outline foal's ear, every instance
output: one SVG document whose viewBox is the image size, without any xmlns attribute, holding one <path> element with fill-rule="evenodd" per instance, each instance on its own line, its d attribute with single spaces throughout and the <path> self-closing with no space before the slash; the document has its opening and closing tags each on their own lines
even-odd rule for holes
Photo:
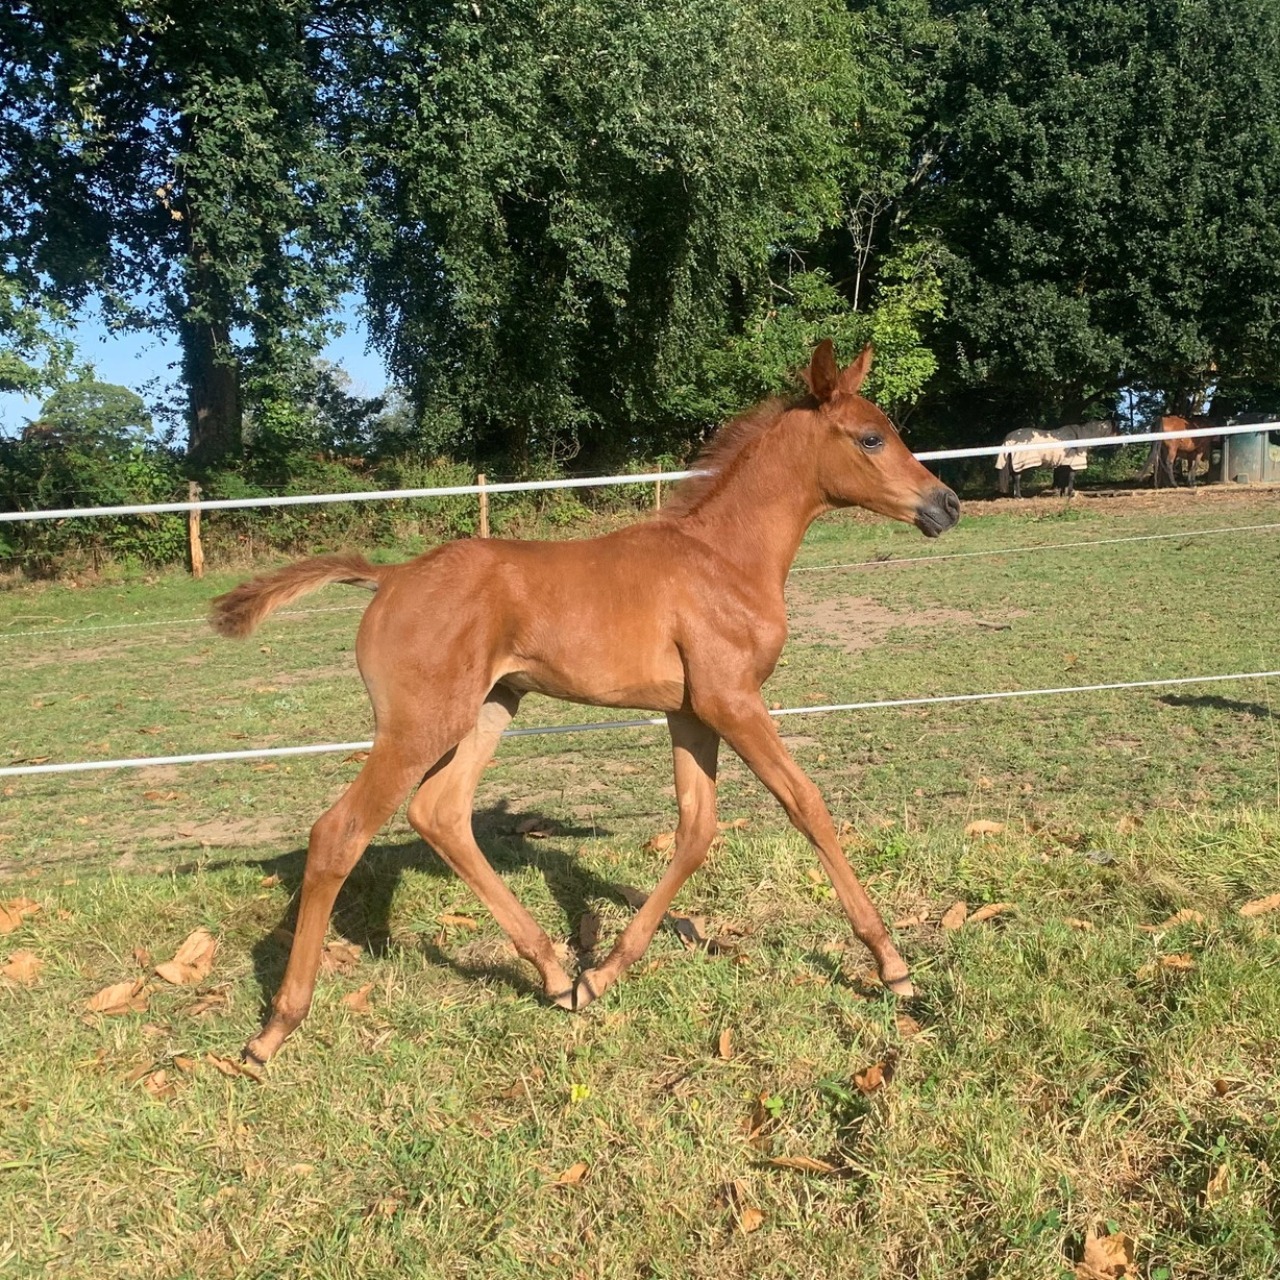
<svg viewBox="0 0 1280 1280">
<path fill-rule="evenodd" d="M 808 369 L 801 371 L 801 376 L 814 396 L 821 403 L 825 403 L 835 392 L 841 376 L 835 357 L 833 344 L 830 339 L 824 339 L 814 351 Z"/>
<path fill-rule="evenodd" d="M 840 373 L 838 384 L 841 391 L 848 394 L 854 394 L 858 392 L 866 377 L 872 365 L 874 353 L 872 345 L 868 343 L 854 362 L 853 362 Z"/>
</svg>

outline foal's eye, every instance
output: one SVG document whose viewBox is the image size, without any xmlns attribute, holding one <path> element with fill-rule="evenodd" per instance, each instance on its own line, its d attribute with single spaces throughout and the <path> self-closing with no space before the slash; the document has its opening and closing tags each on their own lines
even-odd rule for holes
<svg viewBox="0 0 1280 1280">
<path fill-rule="evenodd" d="M 862 437 L 859 442 L 864 449 L 869 452 L 876 451 L 883 447 L 884 441 L 883 437 L 876 434 L 869 434 Z"/>
</svg>

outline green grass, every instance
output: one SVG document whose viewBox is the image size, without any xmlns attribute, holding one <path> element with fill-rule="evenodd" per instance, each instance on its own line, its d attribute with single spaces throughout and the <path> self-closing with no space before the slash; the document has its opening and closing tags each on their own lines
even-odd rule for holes
<svg viewBox="0 0 1280 1280">
<path fill-rule="evenodd" d="M 0 1276 L 307 1276 L 1054 1277 L 1073 1268 L 1086 1233 L 1108 1223 L 1136 1239 L 1141 1276 L 1256 1280 L 1280 1268 L 1280 913 L 1242 919 L 1240 904 L 1280 890 L 1280 743 L 1265 683 L 789 718 L 783 730 L 849 830 L 848 848 L 917 972 L 920 998 L 904 1011 L 882 998 L 806 846 L 736 760 L 723 757 L 722 819 L 741 818 L 678 900 L 732 947 L 688 952 L 670 928 L 606 999 L 577 1019 L 546 1008 L 492 921 L 399 820 L 387 828 L 343 891 L 333 933 L 362 947 L 356 967 L 322 977 L 313 1014 L 259 1084 L 219 1074 L 204 1055 L 234 1056 L 277 984 L 307 828 L 358 767 L 340 758 L 0 781 L 0 900 L 27 896 L 42 907 L 0 940 L 0 965 L 21 947 L 44 961 L 36 986 L 0 983 Z M 789 705 L 1280 668 L 1274 532 L 794 574 L 795 632 L 766 698 Z M 368 737 L 368 709 L 351 658 L 356 612 L 284 617 L 238 646 L 193 625 L 62 631 L 196 617 L 233 575 L 18 589 L 0 595 L 8 716 L 0 741 L 8 759 L 112 757 Z M 477 797 L 480 843 L 553 937 L 570 938 L 585 910 L 601 914 L 606 945 L 628 917 L 622 887 L 653 883 L 663 860 L 643 844 L 674 821 L 667 750 L 658 729 L 509 741 Z M 1174 494 L 1157 502 L 1037 502 L 966 521 L 938 545 L 897 527 L 847 517 L 821 521 L 803 548 L 799 567 L 1257 523 L 1275 515 L 1267 497 Z M 135 948 L 164 960 L 200 925 L 221 940 L 214 971 L 198 989 L 151 986 L 147 1010 L 111 1018 L 84 1013 L 88 996 L 141 970 Z M 1016 903 L 995 921 L 946 932 L 937 921 L 953 901 Z M 573 722 L 596 714 L 529 698 L 520 723 Z M 892 1080 L 865 1096 L 854 1077 L 897 1053 Z M 157 1100 L 135 1074 L 159 1068 L 176 1087 Z M 823 1175 L 769 1163 L 803 1155 L 836 1167 Z M 979 817 L 1007 824 L 988 840 L 964 834 Z M 515 831 L 532 814 L 552 828 L 544 840 Z M 1182 908 L 1204 917 L 1145 933 Z M 306 607 L 359 603 L 336 589 Z M 342 1000 L 369 983 L 370 1013 Z M 573 1186 L 552 1185 L 579 1161 L 588 1169 Z"/>
</svg>

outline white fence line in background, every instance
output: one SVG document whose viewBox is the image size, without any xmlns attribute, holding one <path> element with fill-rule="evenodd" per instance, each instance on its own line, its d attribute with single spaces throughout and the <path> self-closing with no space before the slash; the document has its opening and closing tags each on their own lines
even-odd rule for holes
<svg viewBox="0 0 1280 1280">
<path fill-rule="evenodd" d="M 1157 540 L 1172 540 L 1280 529 L 1280 521 L 1250 525 L 1186 530 L 1164 533 L 1071 541 L 908 557 L 891 556 L 881 559 L 793 567 L 791 573 L 831 572 L 862 568 L 877 568 L 1044 551 L 1063 550 Z M 12 639 L 186 625 L 194 627 L 208 625 L 208 615 L 181 618 L 8 631 L 0 630 L 0 641 Z M 357 604 L 288 610 L 282 610 L 272 616 L 275 620 L 330 613 L 364 611 L 368 606 L 368 601 Z"/>
<path fill-rule="evenodd" d="M 527 492 L 574 488 L 588 488 L 682 480 L 696 474 L 691 470 L 641 474 L 519 482 L 506 482 L 427 488 L 213 500 L 11 512 L 0 512 L 0 522 L 10 522 L 288 506 L 299 505 L 466 496 L 480 494 Z M 1044 449 L 1043 441 L 945 450 L 922 451 L 913 455 L 922 462 L 979 457 Z M 1064 448 L 1077 449 L 1111 447 L 1169 439 L 1168 433 L 1156 432 L 1082 439 L 1063 443 Z M 1220 427 L 1196 428 L 1178 433 L 1177 438 L 1199 438 L 1263 432 L 1280 427 L 1278 421 Z"/>
<path fill-rule="evenodd" d="M 1103 546 L 1125 543 L 1164 540 L 1280 529 L 1280 522 L 1249 525 L 1100 539 L 1076 540 L 1065 542 L 908 557 L 891 557 L 867 561 L 836 563 L 812 566 L 794 566 L 790 572 L 799 573 L 891 566 L 1015 554 L 1029 552 Z"/>
<path fill-rule="evenodd" d="M 1033 689 L 919 697 L 769 710 L 774 717 L 1003 700 L 1092 692 L 1180 686 L 1280 677 L 1280 670 L 1250 672 Z M 369 750 L 373 743 L 365 741 L 158 757 L 18 766 L 0 768 L 0 777 L 10 777 L 288 757 Z M 508 729 L 502 737 L 515 737 L 658 726 L 666 723 L 665 717 Z"/>
</svg>

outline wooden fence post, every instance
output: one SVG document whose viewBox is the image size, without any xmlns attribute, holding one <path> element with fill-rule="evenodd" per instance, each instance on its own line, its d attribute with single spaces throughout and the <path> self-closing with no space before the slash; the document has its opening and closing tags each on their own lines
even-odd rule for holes
<svg viewBox="0 0 1280 1280">
<path fill-rule="evenodd" d="M 204 554 L 201 539 L 201 510 L 193 509 L 188 512 L 189 558 L 191 575 L 198 580 L 204 577 Z M 193 502 L 200 500 L 201 488 L 197 482 L 191 481 L 188 488 L 188 498 Z"/>
<path fill-rule="evenodd" d="M 486 478 L 485 473 L 478 473 L 477 482 L 480 487 L 479 498 L 479 537 L 484 538 L 489 538 L 489 517 L 488 496 L 485 490 Z"/>
<path fill-rule="evenodd" d="M 655 511 L 660 511 L 662 503 L 662 480 L 655 481 Z"/>
</svg>

